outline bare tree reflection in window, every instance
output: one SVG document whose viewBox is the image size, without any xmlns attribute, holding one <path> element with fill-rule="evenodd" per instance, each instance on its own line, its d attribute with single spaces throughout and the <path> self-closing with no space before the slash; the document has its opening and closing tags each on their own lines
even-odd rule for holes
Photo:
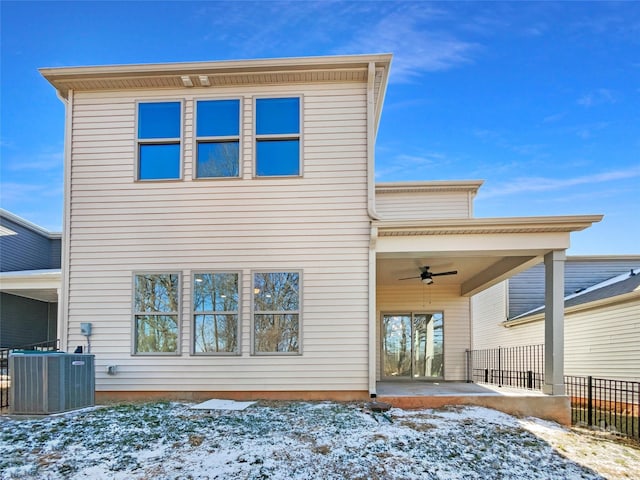
<svg viewBox="0 0 640 480">
<path fill-rule="evenodd" d="M 178 274 L 141 274 L 135 276 L 135 291 L 134 295 L 136 331 L 136 353 L 164 352 L 177 352 L 178 314 Z"/>
<path fill-rule="evenodd" d="M 299 352 L 299 307 L 300 297 L 299 284 L 300 276 L 298 272 L 262 272 L 254 274 L 254 347 L 256 352 L 275 352 L 284 353 Z"/>
<path fill-rule="evenodd" d="M 195 332 L 195 353 L 216 352 L 237 352 L 238 312 L 238 273 L 202 273 L 194 275 L 194 290 L 193 301 Z"/>
</svg>

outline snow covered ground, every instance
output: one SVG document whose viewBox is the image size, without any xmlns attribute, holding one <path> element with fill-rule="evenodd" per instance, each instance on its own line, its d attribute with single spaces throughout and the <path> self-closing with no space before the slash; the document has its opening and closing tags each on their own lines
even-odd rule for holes
<svg viewBox="0 0 640 480">
<path fill-rule="evenodd" d="M 0 479 L 11 479 L 375 479 L 640 479 L 640 449 L 627 444 L 562 428 L 556 424 L 532 418 L 520 419 L 488 409 L 472 407 L 411 411 L 391 409 L 391 422 L 379 414 L 372 416 L 358 404 L 259 402 L 241 411 L 207 411 L 190 409 L 191 404 L 175 403 L 127 404 L 91 409 L 43 418 L 20 418 L 0 417 Z"/>
</svg>

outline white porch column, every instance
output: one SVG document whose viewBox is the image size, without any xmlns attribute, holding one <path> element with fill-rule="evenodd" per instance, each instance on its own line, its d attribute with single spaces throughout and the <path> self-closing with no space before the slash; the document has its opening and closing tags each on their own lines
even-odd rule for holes
<svg viewBox="0 0 640 480">
<path fill-rule="evenodd" d="M 545 375 L 543 392 L 549 395 L 565 395 L 564 374 L 564 269 L 566 256 L 564 250 L 554 250 L 544 256 L 545 270 Z"/>
</svg>

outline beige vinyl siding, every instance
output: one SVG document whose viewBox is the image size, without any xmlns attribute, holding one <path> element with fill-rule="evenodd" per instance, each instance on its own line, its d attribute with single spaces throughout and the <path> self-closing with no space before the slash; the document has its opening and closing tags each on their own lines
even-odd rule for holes
<svg viewBox="0 0 640 480">
<path fill-rule="evenodd" d="M 376 192 L 376 209 L 381 218 L 388 220 L 417 219 L 460 218 L 468 218 L 472 217 L 471 208 L 471 203 L 468 192 L 434 192 Z"/>
<path fill-rule="evenodd" d="M 594 308 L 572 311 L 565 314 L 564 326 L 565 374 L 584 376 L 588 375 L 604 378 L 614 378 L 640 381 L 640 300 L 637 299 L 620 303 L 612 303 Z M 538 344 L 544 344 L 544 319 L 539 319 L 535 321 L 506 328 L 500 324 L 499 315 L 505 315 L 504 302 L 504 282 L 473 297 L 472 302 L 474 319 L 473 332 L 473 349 L 480 349 Z"/>
<path fill-rule="evenodd" d="M 398 313 L 444 312 L 444 379 L 448 381 L 461 381 L 466 379 L 465 350 L 470 349 L 469 298 L 460 296 L 459 286 L 425 286 L 418 281 L 401 287 L 379 286 L 377 290 L 377 307 L 376 336 L 377 340 L 376 355 L 376 365 L 377 379 L 380 380 L 381 371 L 380 356 L 381 343 L 380 332 L 380 320 L 383 313 L 391 314 Z"/>
<path fill-rule="evenodd" d="M 503 281 L 475 295 L 471 299 L 473 326 L 472 337 L 474 349 L 479 349 L 496 348 L 500 346 L 504 346 L 525 345 L 530 344 L 528 338 L 503 327 L 501 323 L 507 320 L 506 314 L 507 304 L 507 282 Z"/>
<path fill-rule="evenodd" d="M 97 390 L 119 390 L 256 390 L 367 390 L 368 261 L 369 221 L 366 211 L 366 85 L 346 82 L 342 84 L 242 87 L 75 94 L 73 107 L 68 324 L 70 348 L 86 342 L 79 332 L 79 322 L 93 322 L 92 353 L 96 354 Z M 302 271 L 301 356 L 251 356 L 251 270 Z M 191 272 L 211 269 L 241 271 L 240 333 L 240 356 L 191 356 Z M 132 276 L 134 271 L 181 272 L 180 356 L 132 356 Z M 253 97 L 260 95 L 301 96 L 304 110 L 301 131 L 304 164 L 302 178 L 253 178 Z M 242 98 L 241 179 L 193 180 L 193 107 L 195 98 Z M 135 101 L 154 100 L 182 100 L 184 106 L 183 181 L 135 181 Z M 116 376 L 106 376 L 106 365 L 118 365 Z"/>
<path fill-rule="evenodd" d="M 569 375 L 590 375 L 601 378 L 616 378 L 640 381 L 640 311 L 640 298 L 634 300 L 568 314 L 565 319 L 565 373 Z"/>
</svg>

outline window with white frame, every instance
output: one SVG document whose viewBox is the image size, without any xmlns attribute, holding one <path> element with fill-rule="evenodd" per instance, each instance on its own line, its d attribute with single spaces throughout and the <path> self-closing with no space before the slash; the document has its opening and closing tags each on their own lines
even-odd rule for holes
<svg viewBox="0 0 640 480">
<path fill-rule="evenodd" d="M 238 353 L 238 335 L 239 331 L 238 316 L 238 296 L 239 274 L 230 272 L 194 273 L 193 298 L 194 345 L 194 353 L 223 354 Z"/>
<path fill-rule="evenodd" d="M 201 100 L 196 102 L 196 174 L 197 178 L 239 177 L 240 102 L 238 99 L 227 99 L 225 100 Z"/>
<path fill-rule="evenodd" d="M 135 338 L 134 353 L 178 353 L 179 283 L 179 273 L 142 273 L 134 275 L 134 320 Z"/>
<path fill-rule="evenodd" d="M 174 100 L 173 102 L 138 102 L 137 129 L 137 155 L 138 163 L 137 174 L 139 180 L 156 180 L 179 179 L 181 175 L 181 131 L 182 103 Z"/>
<path fill-rule="evenodd" d="M 271 176 L 299 176 L 301 171 L 300 160 L 300 97 L 295 97 L 281 98 L 256 98 L 255 103 L 255 174 L 260 177 Z"/>
<path fill-rule="evenodd" d="M 254 354 L 275 353 L 300 353 L 300 272 L 255 272 L 253 276 L 253 350 Z"/>
</svg>

